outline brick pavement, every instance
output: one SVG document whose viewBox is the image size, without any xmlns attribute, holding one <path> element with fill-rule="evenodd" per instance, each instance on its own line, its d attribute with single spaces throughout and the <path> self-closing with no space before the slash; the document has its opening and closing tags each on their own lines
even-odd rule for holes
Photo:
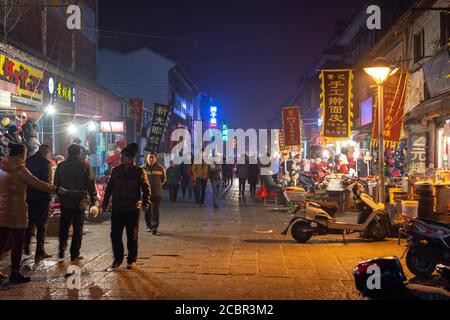
<svg viewBox="0 0 450 320">
<path fill-rule="evenodd" d="M 284 237 L 281 232 L 289 217 L 284 212 L 277 212 L 250 199 L 244 200 L 238 197 L 234 187 L 222 195 L 222 205 L 220 210 L 213 210 L 209 200 L 205 208 L 194 208 L 192 203 L 181 201 L 175 204 L 162 203 L 160 235 L 154 236 L 145 232 L 145 224 L 141 216 L 139 259 L 136 271 L 128 271 L 124 268 L 113 272 L 108 271 L 112 258 L 108 221 L 101 224 L 87 224 L 82 250 L 85 260 L 79 264 L 82 270 L 81 290 L 68 290 L 65 275 L 70 259 L 59 261 L 55 258 L 34 267 L 32 259 L 25 261 L 24 271 L 32 277 L 33 283 L 15 286 L 4 283 L 0 288 L 0 299 L 188 299 L 273 299 L 277 300 L 298 299 L 334 299 L 339 300 L 360 299 L 354 288 L 351 272 L 358 261 L 379 256 L 394 255 L 401 256 L 405 246 L 397 246 L 396 238 L 377 243 L 359 239 L 356 235 L 348 237 L 348 242 L 344 244 L 341 237 L 335 235 L 316 237 L 306 244 L 298 244 L 290 236 Z M 57 253 L 57 238 L 48 238 L 47 250 L 53 253 Z M 4 257 L 0 262 L 0 270 L 8 271 L 9 257 Z"/>
</svg>

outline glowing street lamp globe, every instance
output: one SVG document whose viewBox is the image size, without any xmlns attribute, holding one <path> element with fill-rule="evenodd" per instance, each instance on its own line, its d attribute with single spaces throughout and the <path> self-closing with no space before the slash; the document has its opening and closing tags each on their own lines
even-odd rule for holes
<svg viewBox="0 0 450 320">
<path fill-rule="evenodd" d="M 376 58 L 371 65 L 364 68 L 364 71 L 373 78 L 374 81 L 379 85 L 383 84 L 388 78 L 398 72 L 399 69 L 394 66 L 388 59 L 384 58 Z"/>
<path fill-rule="evenodd" d="M 70 132 L 68 133 L 72 135 L 76 133 L 77 129 L 74 124 L 70 124 L 67 129 L 67 131 Z"/>
<path fill-rule="evenodd" d="M 45 111 L 48 115 L 52 115 L 56 113 L 56 111 L 53 105 L 48 105 L 45 110 Z"/>
</svg>

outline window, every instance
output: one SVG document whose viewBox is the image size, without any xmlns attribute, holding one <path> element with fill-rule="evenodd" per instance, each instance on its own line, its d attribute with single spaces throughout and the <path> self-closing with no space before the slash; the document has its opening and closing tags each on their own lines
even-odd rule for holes
<svg viewBox="0 0 450 320">
<path fill-rule="evenodd" d="M 447 13 L 449 12 L 441 12 L 440 19 L 440 30 L 441 28 L 440 37 L 440 46 L 447 46 L 450 36 L 450 14 Z"/>
<path fill-rule="evenodd" d="M 416 63 L 423 59 L 425 55 L 424 53 L 425 49 L 424 42 L 425 37 L 424 30 L 423 28 L 422 30 L 414 35 L 414 62 Z"/>
</svg>

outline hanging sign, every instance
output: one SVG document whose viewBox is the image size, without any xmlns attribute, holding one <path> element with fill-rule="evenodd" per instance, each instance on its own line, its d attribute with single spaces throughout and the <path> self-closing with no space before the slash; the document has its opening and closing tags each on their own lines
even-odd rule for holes
<svg viewBox="0 0 450 320">
<path fill-rule="evenodd" d="M 143 121 L 144 100 L 140 99 L 130 99 L 130 106 L 128 110 L 128 116 L 135 119 L 135 132 L 137 136 L 141 136 L 142 133 Z"/>
<path fill-rule="evenodd" d="M 353 113 L 353 96 L 352 92 L 353 74 L 352 70 L 337 69 L 335 70 L 322 70 L 320 75 L 322 92 L 321 94 L 322 124 L 322 136 L 324 136 L 325 140 L 348 140 L 351 136 Z"/>
<path fill-rule="evenodd" d="M 408 73 L 403 72 L 398 72 L 398 73 L 390 77 L 385 83 L 383 87 L 384 89 L 383 99 L 384 107 L 384 133 L 385 147 L 394 149 L 398 147 L 400 142 L 404 115 L 406 90 L 408 81 Z M 375 109 L 372 136 L 374 137 L 373 142 L 374 146 L 378 145 L 378 121 L 378 109 L 376 104 Z"/>
<path fill-rule="evenodd" d="M 284 148 L 286 148 L 291 152 L 300 152 L 302 147 L 301 121 L 300 112 L 300 107 L 288 107 L 284 108 L 283 107 L 282 116 L 283 127 L 282 134 L 284 142 Z"/>
<path fill-rule="evenodd" d="M 149 131 L 147 145 L 144 151 L 158 153 L 159 151 L 161 141 L 169 115 L 169 106 L 160 104 L 155 104 L 152 123 Z"/>
</svg>

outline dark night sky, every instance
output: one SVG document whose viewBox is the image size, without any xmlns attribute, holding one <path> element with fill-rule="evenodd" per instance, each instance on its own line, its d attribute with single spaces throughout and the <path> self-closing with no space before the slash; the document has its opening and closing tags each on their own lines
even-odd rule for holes
<svg viewBox="0 0 450 320">
<path fill-rule="evenodd" d="M 295 91 L 297 78 L 308 65 L 320 56 L 322 50 L 332 36 L 335 22 L 339 19 L 351 19 L 363 4 L 364 0 L 311 0 L 278 0 L 274 1 L 248 0 L 131 0 L 123 1 L 99 0 L 100 29 L 104 30 L 152 35 L 148 38 L 114 33 L 103 33 L 102 46 L 121 50 L 134 49 L 147 45 L 169 56 L 183 65 L 199 88 L 210 94 L 221 108 L 222 115 L 233 128 L 265 128 L 273 109 L 288 99 Z"/>
</svg>

